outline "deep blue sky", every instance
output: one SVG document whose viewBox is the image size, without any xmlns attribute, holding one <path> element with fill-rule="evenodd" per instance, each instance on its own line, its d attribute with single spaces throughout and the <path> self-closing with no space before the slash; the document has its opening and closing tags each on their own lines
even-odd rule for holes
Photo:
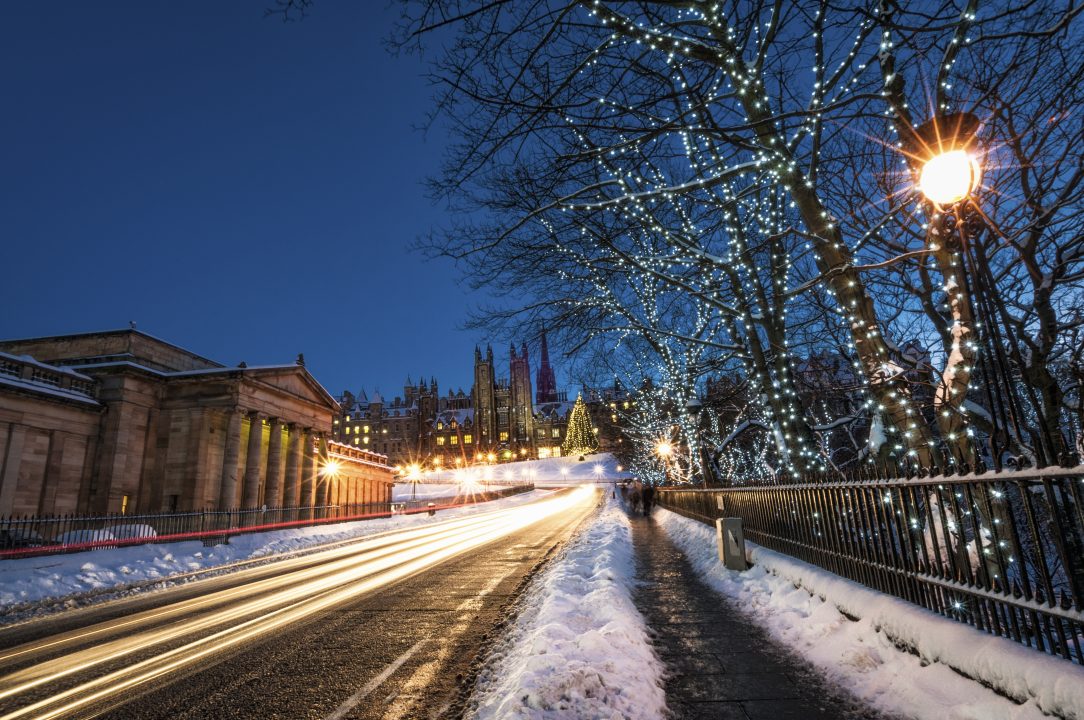
<svg viewBox="0 0 1084 720">
<path fill-rule="evenodd" d="M 261 16 L 270 0 L 219 2 L 35 2 L 7 4 L 0 27 L 0 57 L 4 70 L 0 124 L 0 338 L 10 338 L 118 328 L 135 319 L 139 328 L 227 364 L 288 362 L 304 351 L 310 370 L 331 392 L 377 386 L 387 395 L 399 394 L 405 375 L 436 375 L 442 386 L 470 386 L 473 345 L 482 339 L 457 329 L 469 304 L 480 302 L 457 284 L 451 264 L 426 261 L 406 249 L 416 238 L 443 222 L 442 211 L 425 197 L 422 180 L 436 169 L 446 140 L 442 132 L 418 133 L 432 99 L 420 59 L 389 56 L 383 45 L 398 12 L 380 0 L 353 2 L 320 1 L 305 21 L 288 24 Z M 500 367 L 506 367 L 507 338 L 494 343 Z"/>
</svg>

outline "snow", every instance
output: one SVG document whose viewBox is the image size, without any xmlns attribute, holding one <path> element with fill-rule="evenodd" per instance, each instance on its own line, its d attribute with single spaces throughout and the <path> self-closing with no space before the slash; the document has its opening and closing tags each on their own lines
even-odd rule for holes
<svg viewBox="0 0 1084 720">
<path fill-rule="evenodd" d="M 425 523 L 436 522 L 523 504 L 550 495 L 550 491 L 537 490 L 490 502 L 444 510 L 433 516 L 423 513 L 370 520 L 280 530 L 233 536 L 227 544 L 205 547 L 201 541 L 192 541 L 107 548 L 77 553 L 0 561 L 0 623 L 10 619 L 3 617 L 32 604 L 95 592 L 106 592 L 149 581 L 173 579 L 179 583 L 190 573 L 260 558 L 301 551 L 321 545 L 357 538 Z M 137 532 L 138 526 L 119 526 L 112 531 Z"/>
<path fill-rule="evenodd" d="M 534 581 L 523 597 L 523 609 L 484 665 L 466 716 L 480 720 L 515 718 L 535 720 L 566 718 L 616 718 L 653 720 L 667 716 L 662 681 L 663 666 L 651 647 L 647 627 L 631 599 L 635 570 L 630 524 L 626 512 L 606 493 L 606 505 Z"/>
<path fill-rule="evenodd" d="M 495 465 L 474 466 L 461 469 L 422 472 L 421 481 L 427 483 L 458 483 L 465 484 L 476 492 L 478 486 L 487 480 L 501 482 L 513 482 L 520 481 L 533 482 L 538 486 L 576 486 L 586 483 L 605 483 L 631 478 L 632 474 L 610 453 L 596 453 L 583 456 L 584 460 L 580 462 L 578 455 L 574 456 L 512 462 Z"/>
<path fill-rule="evenodd" d="M 425 483 L 418 483 L 416 489 L 412 490 L 412 485 L 408 483 L 398 483 L 393 488 L 393 501 L 411 501 L 413 493 L 414 499 L 421 500 L 436 498 L 451 498 L 460 495 L 460 485 L 448 483 L 443 484 Z"/>
<path fill-rule="evenodd" d="M 830 680 L 876 708 L 889 713 L 920 720 L 1037 720 L 1047 713 L 1076 720 L 1084 720 L 1084 668 L 976 630 L 896 598 L 875 591 L 785 555 L 748 543 L 753 567 L 743 574 L 727 570 L 717 560 L 714 529 L 660 508 L 655 517 L 714 589 L 729 599 L 754 621 L 818 668 Z"/>
</svg>

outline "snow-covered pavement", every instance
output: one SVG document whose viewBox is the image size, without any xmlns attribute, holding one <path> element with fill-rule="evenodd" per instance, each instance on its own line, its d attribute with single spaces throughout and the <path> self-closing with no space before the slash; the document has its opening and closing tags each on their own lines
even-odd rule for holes
<svg viewBox="0 0 1084 720">
<path fill-rule="evenodd" d="M 330 543 L 347 540 L 425 523 L 436 522 L 523 504 L 550 495 L 551 491 L 538 490 L 490 502 L 444 510 L 433 516 L 424 513 L 369 520 L 272 531 L 233 536 L 228 544 L 205 547 L 200 540 L 102 549 L 70 554 L 0 560 L 0 621 L 14 610 L 47 600 L 56 600 L 95 591 L 107 591 L 155 580 L 180 580 L 187 574 L 250 560 L 299 551 Z"/>
<path fill-rule="evenodd" d="M 1049 715 L 1084 720 L 1084 669 L 979 631 L 765 548 L 752 546 L 753 568 L 743 573 L 726 570 L 718 561 L 713 528 L 661 509 L 655 517 L 709 584 L 774 636 L 808 660 L 830 680 L 879 710 L 917 720 L 1038 720 Z M 1016 699 L 1011 700 L 956 672 L 960 671 Z M 915 655 L 898 648 L 911 648 Z"/>
<path fill-rule="evenodd" d="M 522 608 L 508 634 L 502 638 L 480 674 L 467 716 L 480 719 L 511 718 L 624 718 L 630 720 L 654 720 L 665 716 L 665 697 L 661 685 L 662 665 L 652 649 L 644 621 L 630 599 L 635 571 L 629 519 L 620 505 L 608 496 L 604 507 L 559 556 L 551 561 L 521 599 Z"/>
</svg>

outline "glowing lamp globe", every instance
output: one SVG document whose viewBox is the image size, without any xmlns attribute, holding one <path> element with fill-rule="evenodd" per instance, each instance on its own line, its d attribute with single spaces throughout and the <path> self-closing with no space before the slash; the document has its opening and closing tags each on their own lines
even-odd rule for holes
<svg viewBox="0 0 1084 720">
<path fill-rule="evenodd" d="M 667 457 L 672 453 L 673 449 L 672 445 L 668 442 L 662 441 L 656 446 L 656 450 L 659 455 L 663 457 Z"/>
<path fill-rule="evenodd" d="M 931 201 L 939 205 L 948 205 L 956 203 L 968 197 L 979 184 L 981 171 L 977 160 L 965 150 L 957 149 L 941 153 L 933 157 L 925 163 L 920 173 L 919 186 L 923 194 Z"/>
</svg>

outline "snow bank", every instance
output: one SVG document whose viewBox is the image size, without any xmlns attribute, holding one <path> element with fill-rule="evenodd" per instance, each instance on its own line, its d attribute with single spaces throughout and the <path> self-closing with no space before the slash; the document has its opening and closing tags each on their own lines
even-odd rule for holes
<svg viewBox="0 0 1084 720">
<path fill-rule="evenodd" d="M 206 547 L 199 541 L 191 541 L 110 548 L 69 554 L 0 560 L 0 613 L 10 612 L 14 607 L 96 591 L 102 591 L 158 579 L 167 580 L 171 577 L 248 560 L 297 551 L 329 543 L 351 539 L 425 523 L 437 522 L 526 503 L 550 495 L 550 491 L 538 490 L 490 502 L 440 511 L 433 516 L 423 513 L 370 520 L 297 528 L 233 536 L 228 544 Z"/>
<path fill-rule="evenodd" d="M 414 499 L 419 500 L 437 498 L 448 498 L 457 496 L 460 492 L 460 486 L 453 483 L 440 484 L 424 483 L 418 483 L 415 490 L 410 483 L 396 483 L 393 488 L 393 501 L 398 502 L 411 500 L 413 495 Z"/>
<path fill-rule="evenodd" d="M 508 634 L 485 664 L 469 706 L 468 717 L 486 720 L 493 718 L 625 718 L 632 720 L 665 718 L 665 696 L 661 686 L 663 667 L 651 647 L 646 627 L 630 596 L 634 579 L 634 560 L 629 519 L 619 505 L 607 497 L 606 506 L 557 558 L 535 580 L 523 598 L 525 607 Z"/>
<path fill-rule="evenodd" d="M 606 483 L 633 477 L 611 453 L 595 453 L 583 456 L 584 460 L 580 461 L 578 456 L 574 456 L 512 462 L 495 465 L 472 466 L 465 468 L 423 472 L 421 481 L 427 483 L 456 483 L 471 486 L 486 480 L 507 482 L 516 481 L 533 482 L 537 485 L 580 485 L 584 483 Z"/>
<path fill-rule="evenodd" d="M 885 595 L 795 559 L 749 543 L 754 567 L 744 573 L 729 571 L 718 562 L 714 528 L 661 509 L 655 517 L 713 588 L 730 599 L 756 622 L 819 668 L 829 679 L 880 710 L 907 717 L 936 720 L 1020 720 L 1046 717 L 1043 712 L 1077 720 L 1084 720 L 1084 669 L 979 631 L 893 597 Z M 1015 699 L 1019 705 L 982 685 L 991 686 Z M 918 655 L 902 651 L 898 647 L 913 649 Z"/>
</svg>

